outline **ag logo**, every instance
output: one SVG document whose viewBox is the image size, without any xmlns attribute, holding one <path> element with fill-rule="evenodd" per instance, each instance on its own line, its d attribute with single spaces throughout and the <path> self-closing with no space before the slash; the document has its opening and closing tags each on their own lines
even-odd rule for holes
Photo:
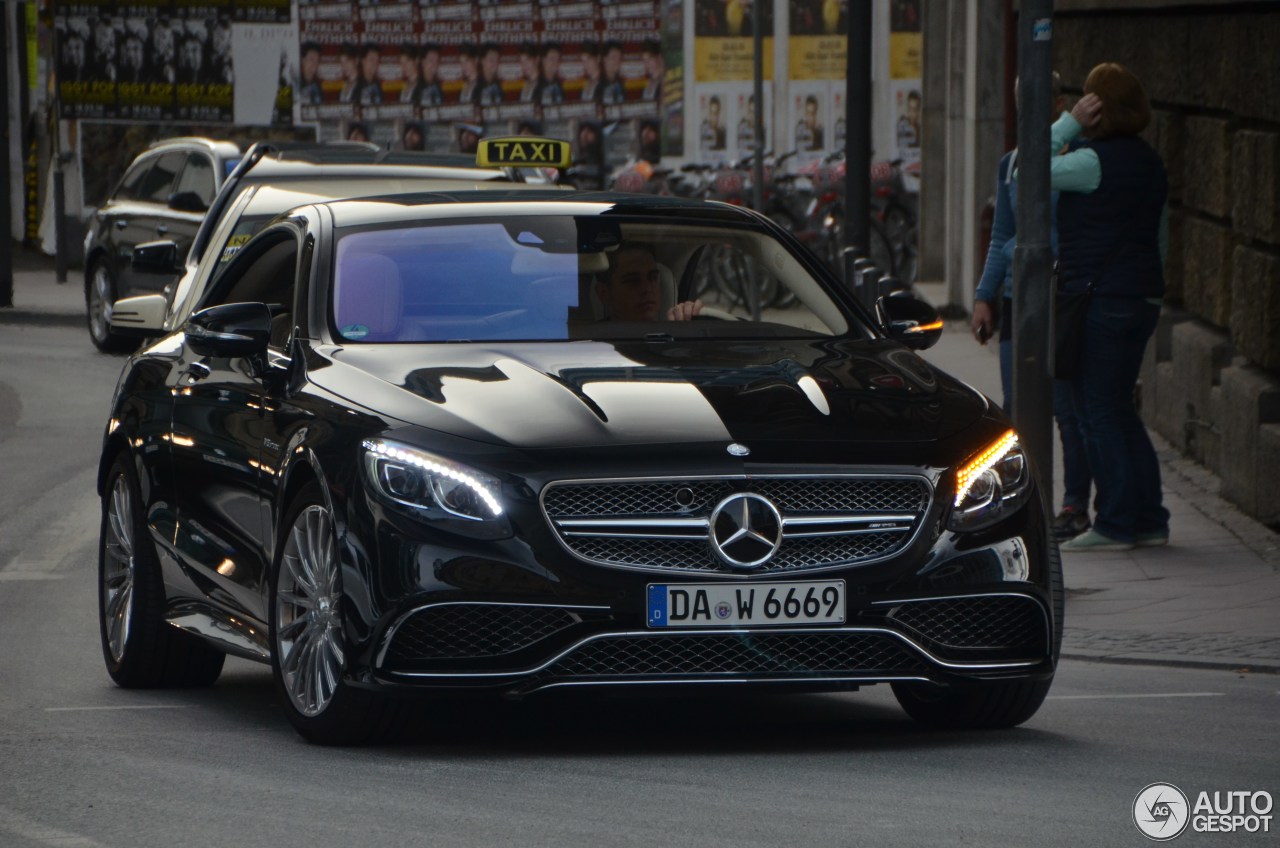
<svg viewBox="0 0 1280 848">
<path fill-rule="evenodd" d="M 1180 835 L 1186 828 L 1190 818 L 1190 811 L 1186 795 L 1174 785 L 1166 783 L 1153 783 L 1144 788 L 1135 798 L 1132 812 L 1135 825 L 1146 837 L 1155 841 L 1168 841 Z"/>
</svg>

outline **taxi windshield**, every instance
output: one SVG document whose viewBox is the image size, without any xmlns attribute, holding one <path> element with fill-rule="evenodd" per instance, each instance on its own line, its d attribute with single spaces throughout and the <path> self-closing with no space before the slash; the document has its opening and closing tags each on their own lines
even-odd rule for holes
<svg viewBox="0 0 1280 848">
<path fill-rule="evenodd" d="M 696 220 L 554 215 L 475 219 L 339 231 L 331 300 L 332 326 L 339 338 L 351 342 L 451 342 L 484 340 L 539 341 L 593 338 L 709 337 L 742 338 L 838 336 L 850 331 L 851 318 L 818 278 L 783 244 L 761 230 Z"/>
</svg>

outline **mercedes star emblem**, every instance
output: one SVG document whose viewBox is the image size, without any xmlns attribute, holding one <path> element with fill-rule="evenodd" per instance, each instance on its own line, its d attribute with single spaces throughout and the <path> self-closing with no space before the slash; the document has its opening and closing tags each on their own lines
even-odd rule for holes
<svg viewBox="0 0 1280 848">
<path fill-rule="evenodd" d="M 738 569 L 754 569 L 769 560 L 780 546 L 782 539 L 782 518 L 776 507 L 764 497 L 750 493 L 738 493 L 726 497 L 713 510 L 710 521 L 710 541 L 712 549 L 728 566 Z"/>
<path fill-rule="evenodd" d="M 728 453 L 736 457 L 744 457 L 750 455 L 750 449 L 745 445 L 738 443 L 732 443 L 727 448 Z"/>
</svg>

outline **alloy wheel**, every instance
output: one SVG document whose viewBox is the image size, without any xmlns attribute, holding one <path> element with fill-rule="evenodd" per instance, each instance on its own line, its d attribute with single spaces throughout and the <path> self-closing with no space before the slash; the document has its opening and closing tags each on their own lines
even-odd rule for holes
<svg viewBox="0 0 1280 848">
<path fill-rule="evenodd" d="M 290 529 L 280 562 L 275 601 L 276 627 L 275 645 L 282 681 L 293 706 L 304 716 L 314 717 L 325 711 L 337 690 L 344 661 L 341 624 L 339 578 L 336 544 L 332 519 L 325 507 L 313 505 L 301 510 Z"/>
<path fill-rule="evenodd" d="M 99 263 L 94 269 L 89 289 L 88 318 L 92 335 L 98 341 L 104 341 L 110 336 L 110 323 L 113 306 L 113 291 L 109 272 L 104 264 Z"/>
<path fill-rule="evenodd" d="M 118 663 L 122 660 L 128 638 L 132 616 L 136 575 L 133 507 L 125 475 L 119 475 L 115 478 L 107 508 L 107 531 L 104 540 L 104 562 L 101 587 L 107 643 L 113 661 Z"/>
</svg>

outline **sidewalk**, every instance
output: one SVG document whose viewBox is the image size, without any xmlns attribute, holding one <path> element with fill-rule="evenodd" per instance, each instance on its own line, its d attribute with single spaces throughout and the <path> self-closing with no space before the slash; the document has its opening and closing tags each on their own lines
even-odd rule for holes
<svg viewBox="0 0 1280 848">
<path fill-rule="evenodd" d="M 1172 514 L 1169 546 L 1114 553 L 1064 554 L 1067 607 L 1063 655 L 1070 658 L 1136 663 L 1151 663 L 1280 672 L 1280 537 L 1217 496 L 1221 482 L 1205 468 L 1185 459 L 1165 441 L 1152 434 L 1161 461 L 1165 504 Z M 949 321 L 940 342 L 923 356 L 997 400 L 1001 394 L 995 344 L 982 347 L 973 340 L 966 320 Z M 1055 510 L 1061 499 L 1061 453 L 1055 430 Z M 944 296 L 941 284 L 918 284 L 921 295 L 936 302 Z"/>
<path fill-rule="evenodd" d="M 1116 662 L 1164 664 L 1280 672 L 1280 537 L 1218 497 L 1219 480 L 1203 467 L 1184 459 L 1158 436 L 1153 438 L 1162 463 L 1165 503 L 1172 513 L 1170 545 L 1127 552 L 1064 555 L 1067 603 L 1064 657 Z M 79 326 L 84 325 L 83 272 L 72 268 L 64 285 L 55 283 L 52 261 L 27 252 L 15 255 L 14 309 L 0 309 L 0 333 L 6 324 L 34 323 Z M 942 340 L 924 356 L 994 398 L 1000 395 L 996 347 L 976 345 L 964 320 L 949 321 Z M 943 295 L 940 284 L 919 284 L 918 291 L 935 301 Z M 1060 451 L 1055 439 L 1055 482 L 1062 480 Z"/>
<path fill-rule="evenodd" d="M 21 323 L 46 325 L 85 326 L 84 269 L 68 268 L 66 283 L 56 283 L 54 259 L 26 249 L 14 250 L 12 258 L 14 276 L 13 289 L 13 307 L 0 309 L 0 325 Z"/>
</svg>

